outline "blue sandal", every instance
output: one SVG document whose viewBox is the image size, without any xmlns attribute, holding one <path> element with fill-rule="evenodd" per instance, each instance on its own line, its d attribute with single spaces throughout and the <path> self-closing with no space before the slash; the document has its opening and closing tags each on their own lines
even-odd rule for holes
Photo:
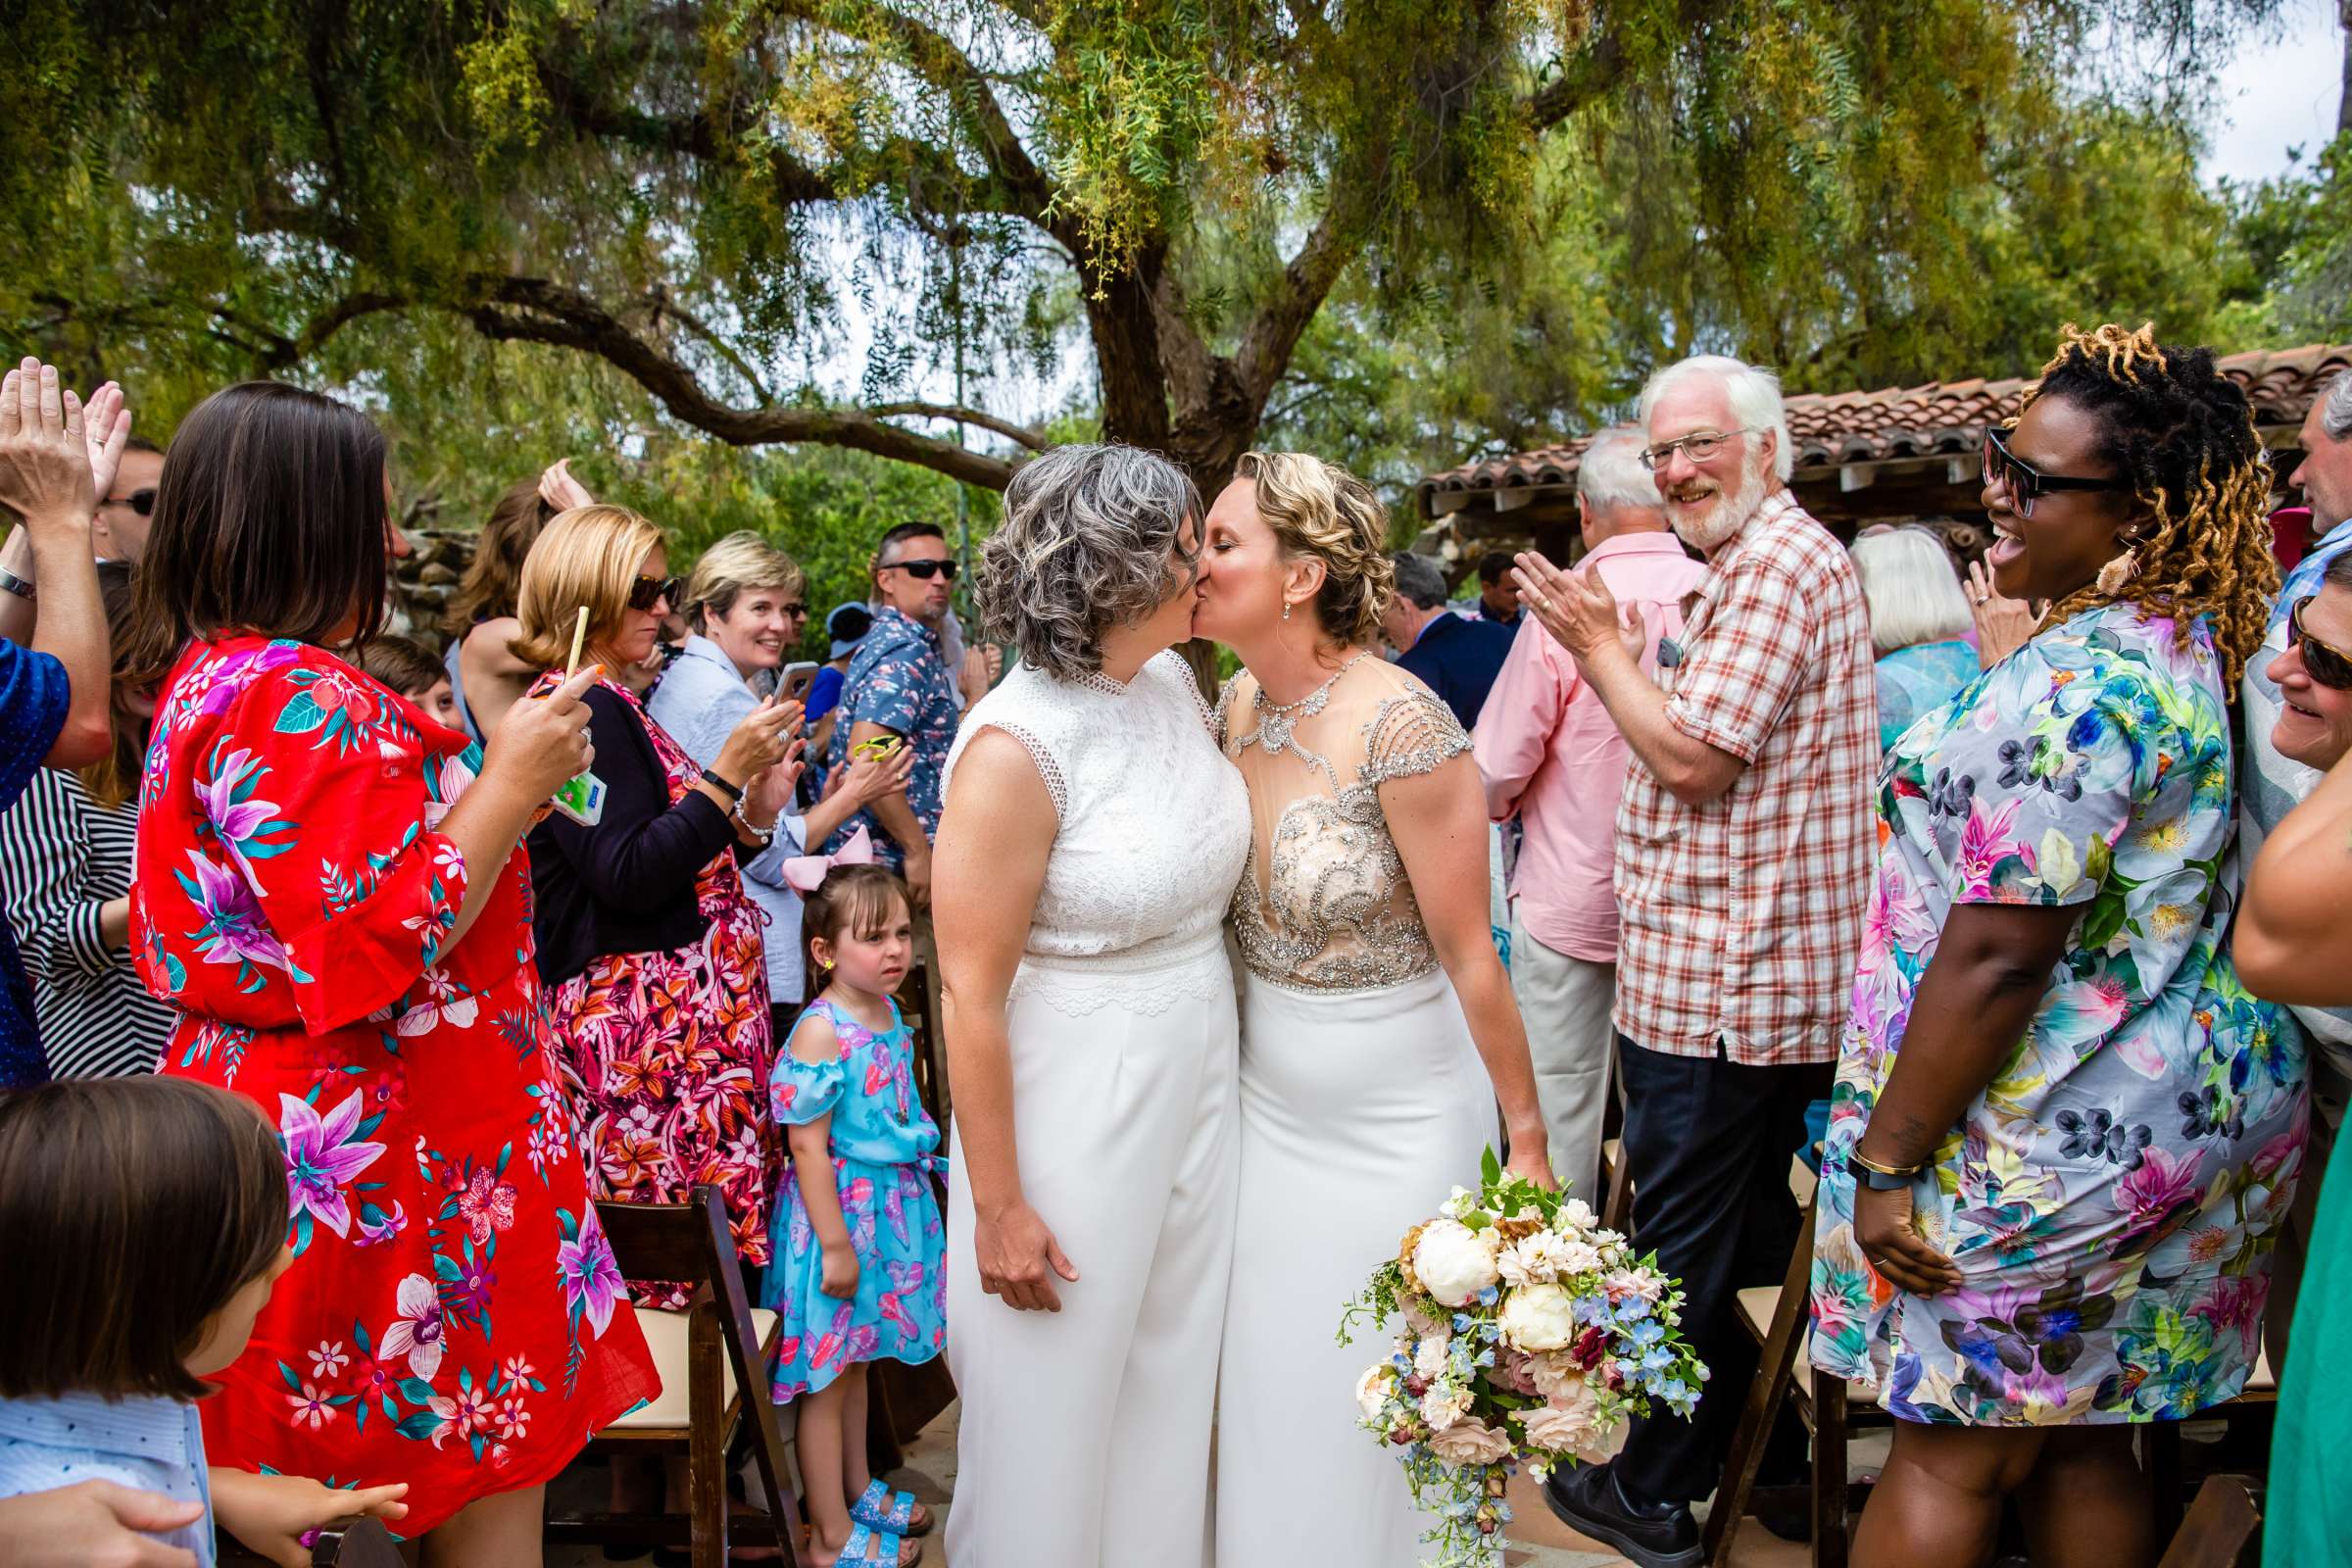
<svg viewBox="0 0 2352 1568">
<path fill-rule="evenodd" d="M 887 1484 L 875 1478 L 850 1508 L 850 1515 L 854 1522 L 865 1524 L 877 1532 L 886 1532 L 904 1538 L 926 1536 L 933 1527 L 933 1520 L 927 1517 L 917 1527 L 912 1516 L 917 1501 L 910 1492 L 899 1491 L 893 1495 Z"/>
<path fill-rule="evenodd" d="M 871 1563 L 891 1568 L 912 1568 L 922 1560 L 922 1548 L 918 1545 L 912 1559 L 903 1559 L 903 1537 L 886 1532 L 875 1532 L 867 1523 L 857 1522 L 844 1546 L 835 1559 L 836 1568 Z M 869 1546 L 880 1546 L 880 1555 L 869 1556 Z"/>
</svg>

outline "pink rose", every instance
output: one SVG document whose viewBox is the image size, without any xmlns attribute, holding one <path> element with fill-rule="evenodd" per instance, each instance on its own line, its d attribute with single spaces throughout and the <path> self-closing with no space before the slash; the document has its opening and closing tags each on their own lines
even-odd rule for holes
<svg viewBox="0 0 2352 1568">
<path fill-rule="evenodd" d="M 1535 1387 L 1533 1391 L 1549 1399 L 1573 1385 L 1581 1388 L 1585 1380 L 1585 1371 L 1565 1351 L 1551 1351 L 1530 1357 L 1529 1377 Z"/>
<path fill-rule="evenodd" d="M 1486 1465 L 1499 1461 L 1511 1451 L 1511 1442 L 1505 1434 L 1475 1419 L 1463 1419 L 1431 1437 L 1428 1444 L 1432 1451 L 1441 1461 L 1457 1466 Z"/>
<path fill-rule="evenodd" d="M 1592 1409 L 1562 1409 L 1548 1405 L 1524 1412 L 1523 1421 L 1527 1443 L 1532 1446 L 1574 1455 L 1585 1462 L 1605 1462 L 1606 1455 L 1601 1450 L 1601 1435 Z"/>
</svg>

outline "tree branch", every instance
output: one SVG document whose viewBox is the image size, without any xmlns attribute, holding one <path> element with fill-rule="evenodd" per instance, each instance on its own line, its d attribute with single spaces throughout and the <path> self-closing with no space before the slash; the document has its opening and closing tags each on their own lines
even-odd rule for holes
<svg viewBox="0 0 2352 1568">
<path fill-rule="evenodd" d="M 984 428 L 1034 451 L 1045 451 L 1052 443 L 1044 433 L 979 410 L 962 407 L 910 401 L 876 406 L 864 411 L 875 417 L 914 416 L 959 421 Z"/>
<path fill-rule="evenodd" d="M 633 378 L 680 421 L 736 446 L 752 446 L 785 442 L 816 442 L 847 447 L 934 469 L 963 482 L 1003 490 L 1017 464 L 888 423 L 873 411 L 797 408 L 739 410 L 710 397 L 691 369 L 657 345 L 636 334 L 608 310 L 585 295 L 541 277 L 476 278 L 477 301 L 463 308 L 476 329 L 493 340 L 536 342 L 595 355 Z"/>
</svg>

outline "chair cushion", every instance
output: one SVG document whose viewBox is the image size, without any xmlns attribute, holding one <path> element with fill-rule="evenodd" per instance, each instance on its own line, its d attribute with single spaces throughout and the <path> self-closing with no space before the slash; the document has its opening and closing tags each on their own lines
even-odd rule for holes
<svg viewBox="0 0 2352 1568">
<path fill-rule="evenodd" d="M 608 1431 L 639 1433 L 685 1429 L 689 1424 L 688 1370 L 688 1313 L 638 1307 L 637 1316 L 662 1383 L 662 1393 L 654 1399 L 610 1424 Z M 771 1342 L 777 1323 L 777 1313 L 755 1307 L 750 1313 L 762 1349 Z M 723 1403 L 734 1398 L 737 1385 L 731 1357 L 722 1354 Z M 710 1412 L 705 1419 L 717 1419 L 716 1412 Z"/>
</svg>

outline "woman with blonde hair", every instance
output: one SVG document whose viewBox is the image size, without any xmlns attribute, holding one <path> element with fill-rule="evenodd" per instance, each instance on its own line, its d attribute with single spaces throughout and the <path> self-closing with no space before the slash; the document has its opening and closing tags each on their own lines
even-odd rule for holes
<svg viewBox="0 0 2352 1568">
<path fill-rule="evenodd" d="M 808 613 L 806 576 L 790 557 L 756 533 L 742 530 L 716 541 L 697 560 L 679 602 L 691 632 L 646 705 L 653 721 L 669 732 L 698 766 L 714 765 L 731 732 L 760 705 L 752 683 L 762 674 L 772 674 L 799 643 Z M 776 827 L 781 854 L 759 857 L 743 866 L 748 892 L 767 916 L 766 960 L 773 1039 L 782 1040 L 808 995 L 801 936 L 802 899 L 782 875 L 783 859 L 826 843 L 836 828 L 874 800 L 903 789 L 913 756 L 905 752 L 891 758 L 853 758 L 839 785 L 803 816 L 789 803 Z M 786 702 L 793 713 L 786 734 L 800 728 L 800 703 Z"/>
<path fill-rule="evenodd" d="M 779 1145 L 764 1102 L 771 1037 L 760 911 L 745 894 L 739 865 L 767 853 L 798 773 L 789 737 L 794 710 L 764 701 L 742 716 L 708 767 L 699 765 L 610 673 L 586 692 L 604 795 L 601 818 L 590 825 L 559 811 L 530 832 L 538 960 L 561 1064 L 597 1196 L 625 1201 L 677 1202 L 703 1182 L 722 1189 L 740 1253 L 755 1267 L 767 1261 L 767 1204 L 782 1172 Z M 534 693 L 563 680 L 581 606 L 589 615 L 582 658 L 614 672 L 647 660 L 661 619 L 679 596 L 660 531 L 640 514 L 612 505 L 587 505 L 557 514 L 540 534 L 520 573 L 516 658 L 545 670 Z M 682 1286 L 636 1286 L 646 1305 L 683 1306 Z"/>
<path fill-rule="evenodd" d="M 1215 1535 L 1219 1559 L 1236 1562 L 1327 1560 L 1374 1568 L 1403 1568 L 1417 1560 L 1424 1528 L 1387 1455 L 1357 1428 L 1352 1395 L 1364 1352 L 1334 1345 L 1333 1312 L 1453 1184 L 1473 1180 L 1501 1109 L 1512 1171 L 1554 1187 L 1525 1031 L 1491 938 L 1487 810 L 1467 733 L 1426 685 L 1372 653 L 1393 581 L 1385 511 L 1362 480 L 1312 456 L 1251 452 L 1209 511 L 1196 634 L 1225 642 L 1248 667 L 1225 687 L 1216 717 L 1221 743 L 1248 784 L 1252 834 L 1231 912 L 1243 958 L 1240 1187 L 1219 1385 Z"/>
<path fill-rule="evenodd" d="M 1973 615 L 1954 563 L 1939 534 L 1929 526 L 1914 523 L 1867 527 L 1849 548 L 1869 612 L 1874 649 L 1881 748 L 1886 751 L 1921 716 L 1940 707 L 1980 673 L 1978 651 L 1969 639 Z"/>
</svg>

